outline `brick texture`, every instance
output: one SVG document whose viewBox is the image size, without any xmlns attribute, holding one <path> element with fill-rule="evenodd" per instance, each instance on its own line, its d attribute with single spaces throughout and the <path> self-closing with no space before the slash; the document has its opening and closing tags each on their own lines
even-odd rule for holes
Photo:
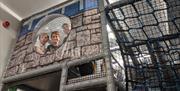
<svg viewBox="0 0 180 91">
<path fill-rule="evenodd" d="M 81 14 L 74 16 L 71 20 L 72 24 L 72 28 L 79 27 L 77 26 L 82 26 L 82 14 Z"/>
<path fill-rule="evenodd" d="M 25 41 L 25 45 L 30 44 L 28 43 L 32 43 L 33 37 L 33 33 L 31 32 L 32 33 L 28 33 L 28 35 L 26 37 Z"/>
<path fill-rule="evenodd" d="M 98 34 L 91 34 L 91 41 L 92 45 L 94 43 L 100 43 L 102 39 L 101 37 L 101 33 L 96 33 Z"/>
<path fill-rule="evenodd" d="M 82 46 L 90 44 L 90 31 L 88 30 L 80 32 L 77 33 L 77 46 Z"/>
<path fill-rule="evenodd" d="M 40 58 L 40 65 L 45 65 L 53 63 L 55 59 L 55 54 L 50 54 L 52 55 L 46 55 Z"/>
<path fill-rule="evenodd" d="M 12 54 L 11 59 L 8 65 L 5 77 L 11 76 L 38 69 L 47 66 L 63 62 L 69 60 L 69 61 L 83 57 L 96 55 L 102 51 L 101 47 L 102 45 L 101 25 L 100 16 L 97 9 L 91 9 L 91 10 L 83 12 L 77 15 L 70 17 L 72 25 L 71 26 L 72 28 L 70 33 L 66 41 L 63 45 L 54 52 L 52 53 L 48 53 L 44 55 L 37 54 L 34 50 L 34 46 L 33 37 L 34 35 L 37 31 L 30 32 L 27 34 L 23 36 L 18 39 L 13 53 Z"/>
<path fill-rule="evenodd" d="M 18 70 L 18 68 L 20 67 L 17 66 L 13 67 L 7 70 L 5 76 L 6 77 L 12 76 L 17 74 Z"/>
<path fill-rule="evenodd" d="M 98 45 L 89 45 L 91 46 L 86 46 L 82 47 L 82 56 L 96 55 L 97 54 L 100 52 L 100 46 Z"/>
</svg>

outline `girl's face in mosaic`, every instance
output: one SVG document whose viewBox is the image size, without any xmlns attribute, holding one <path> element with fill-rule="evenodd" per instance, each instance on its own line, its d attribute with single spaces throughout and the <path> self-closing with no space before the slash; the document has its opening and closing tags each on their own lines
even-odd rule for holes
<svg viewBox="0 0 180 91">
<path fill-rule="evenodd" d="M 42 45 L 43 43 L 43 45 L 48 42 L 49 38 L 50 37 L 46 34 L 42 34 L 40 37 L 40 41 Z"/>
<path fill-rule="evenodd" d="M 63 30 L 67 35 L 70 31 L 69 26 L 68 24 L 64 24 L 63 27 L 64 30 Z"/>
</svg>

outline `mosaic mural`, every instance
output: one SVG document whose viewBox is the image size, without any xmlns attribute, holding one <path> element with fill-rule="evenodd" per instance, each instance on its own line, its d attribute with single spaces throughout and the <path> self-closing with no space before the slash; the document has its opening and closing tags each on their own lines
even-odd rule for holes
<svg viewBox="0 0 180 91">
<path fill-rule="evenodd" d="M 85 57 L 92 56 L 98 54 L 102 51 L 102 41 L 100 13 L 98 8 L 97 5 L 97 0 L 84 0 L 84 2 L 91 2 L 90 5 L 84 5 L 84 9 L 80 10 L 80 9 L 75 6 L 79 6 L 79 2 L 76 2 L 70 5 L 65 7 L 65 9 L 64 14 L 61 14 L 62 9 L 60 8 L 55 8 L 55 11 L 51 12 L 47 15 L 43 16 L 44 12 L 39 15 L 43 15 L 37 18 L 26 20 L 31 22 L 31 24 L 25 24 L 23 25 L 15 46 L 14 51 L 12 54 L 11 59 L 7 67 L 7 71 L 6 72 L 5 77 L 7 77 L 26 72 L 51 65 L 60 63 L 63 61 L 70 61 L 76 59 L 80 59 L 81 57 Z M 77 8 L 70 13 L 66 12 L 68 10 L 72 9 L 73 7 Z M 86 4 L 88 3 L 83 3 Z"/>
</svg>

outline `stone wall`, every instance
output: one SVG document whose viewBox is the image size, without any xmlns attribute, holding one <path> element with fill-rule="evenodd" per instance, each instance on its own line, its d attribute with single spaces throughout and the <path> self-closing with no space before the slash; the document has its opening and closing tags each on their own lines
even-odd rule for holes
<svg viewBox="0 0 180 91">
<path fill-rule="evenodd" d="M 53 53 L 51 53 L 44 55 L 37 54 L 34 50 L 33 37 L 36 31 L 29 32 L 28 34 L 23 36 L 17 40 L 16 47 L 14 48 L 14 52 L 12 53 L 11 60 L 8 65 L 5 77 L 13 76 L 14 75 L 19 74 L 40 68 L 55 64 L 60 63 L 64 61 L 70 61 L 74 59 L 78 59 L 82 57 L 90 56 L 98 54 L 103 50 L 101 48 L 102 44 L 101 27 L 100 14 L 98 10 L 99 9 L 93 9 L 86 11 L 70 17 L 72 24 L 72 29 L 69 36 L 64 44 L 58 49 Z"/>
</svg>

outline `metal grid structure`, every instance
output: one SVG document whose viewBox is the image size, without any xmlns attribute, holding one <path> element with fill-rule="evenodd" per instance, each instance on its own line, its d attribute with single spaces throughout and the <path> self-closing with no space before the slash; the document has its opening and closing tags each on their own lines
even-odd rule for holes
<svg viewBox="0 0 180 91">
<path fill-rule="evenodd" d="M 117 42 L 120 48 L 122 57 L 124 62 L 125 71 L 126 87 L 126 91 L 180 91 L 180 1 L 178 0 L 120 0 L 114 3 L 110 4 L 108 0 L 106 0 L 107 6 L 105 10 L 108 21 L 117 39 Z"/>
<path fill-rule="evenodd" d="M 101 59 L 99 60 L 92 61 L 90 62 L 85 64 L 74 66 L 76 67 L 70 67 L 68 70 L 68 75 L 67 84 L 77 83 L 80 82 L 94 79 L 106 77 L 106 72 L 105 63 L 103 59 Z M 83 74 L 82 72 L 83 70 Z"/>
</svg>

